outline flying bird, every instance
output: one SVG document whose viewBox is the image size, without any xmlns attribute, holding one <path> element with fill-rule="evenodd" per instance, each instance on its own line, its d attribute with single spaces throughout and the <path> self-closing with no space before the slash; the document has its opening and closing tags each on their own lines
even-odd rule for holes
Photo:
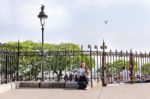
<svg viewBox="0 0 150 99">
<path fill-rule="evenodd" d="M 107 24 L 108 22 L 108 20 L 104 20 L 104 23 Z"/>
</svg>

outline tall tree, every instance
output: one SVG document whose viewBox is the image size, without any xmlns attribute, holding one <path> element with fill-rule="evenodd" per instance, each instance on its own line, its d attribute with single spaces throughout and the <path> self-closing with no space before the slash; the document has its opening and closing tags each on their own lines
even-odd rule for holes
<svg viewBox="0 0 150 99">
<path fill-rule="evenodd" d="M 81 62 L 84 60 L 91 69 L 93 65 L 94 67 L 95 65 L 95 60 L 93 59 L 90 60 L 90 54 L 82 55 L 83 54 L 79 45 L 71 43 L 70 43 L 50 44 L 46 43 L 44 45 L 44 63 L 43 68 L 44 72 L 52 72 L 57 74 L 57 79 L 59 82 L 62 75 L 62 72 L 66 72 L 74 70 L 74 69 L 79 67 Z M 28 41 L 20 42 L 19 46 L 20 54 L 20 61 L 19 70 L 20 75 L 24 76 L 27 80 L 32 78 L 36 78 L 40 75 L 41 69 L 41 43 L 39 42 L 35 42 L 30 40 L 26 40 Z M 10 51 L 14 51 L 16 52 L 15 55 L 17 55 L 18 42 L 7 42 L 9 43 L 5 43 L 5 48 Z M 18 61 L 17 58 L 14 61 L 15 64 Z M 13 66 L 14 70 L 16 69 L 16 65 Z M 15 70 L 14 72 L 16 72 Z"/>
</svg>

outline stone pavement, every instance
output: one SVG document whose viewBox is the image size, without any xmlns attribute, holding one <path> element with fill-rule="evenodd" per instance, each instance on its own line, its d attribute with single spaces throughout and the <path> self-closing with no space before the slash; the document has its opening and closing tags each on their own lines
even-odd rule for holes
<svg viewBox="0 0 150 99">
<path fill-rule="evenodd" d="M 40 89 L 36 88 L 28 89 L 26 88 L 22 89 L 18 89 L 11 91 L 3 93 L 0 94 L 0 99 L 150 99 L 150 84 L 146 83 L 144 84 L 121 84 L 119 85 L 115 84 L 106 86 L 108 87 L 98 88 L 92 88 L 88 90 L 84 90 L 68 89 Z"/>
</svg>

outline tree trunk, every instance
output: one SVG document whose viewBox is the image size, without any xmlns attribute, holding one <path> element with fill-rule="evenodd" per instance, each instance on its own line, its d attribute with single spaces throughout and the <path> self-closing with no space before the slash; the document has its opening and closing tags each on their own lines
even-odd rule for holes
<svg viewBox="0 0 150 99">
<path fill-rule="evenodd" d="M 60 69 L 58 74 L 57 76 L 57 80 L 59 83 L 62 75 L 62 70 Z"/>
</svg>

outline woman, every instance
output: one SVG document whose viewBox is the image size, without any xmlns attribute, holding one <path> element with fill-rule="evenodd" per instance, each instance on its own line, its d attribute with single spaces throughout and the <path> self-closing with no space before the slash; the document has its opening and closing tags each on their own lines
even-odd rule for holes
<svg viewBox="0 0 150 99">
<path fill-rule="evenodd" d="M 88 76 L 88 69 L 85 63 L 81 63 L 80 67 L 78 71 L 80 78 L 79 76 L 78 86 L 79 84 L 79 89 L 85 89 L 88 83 L 87 74 Z"/>
<path fill-rule="evenodd" d="M 85 63 L 81 63 L 80 68 L 79 67 L 78 72 L 80 76 L 84 76 L 85 74 L 85 68 L 86 64 Z"/>
</svg>

